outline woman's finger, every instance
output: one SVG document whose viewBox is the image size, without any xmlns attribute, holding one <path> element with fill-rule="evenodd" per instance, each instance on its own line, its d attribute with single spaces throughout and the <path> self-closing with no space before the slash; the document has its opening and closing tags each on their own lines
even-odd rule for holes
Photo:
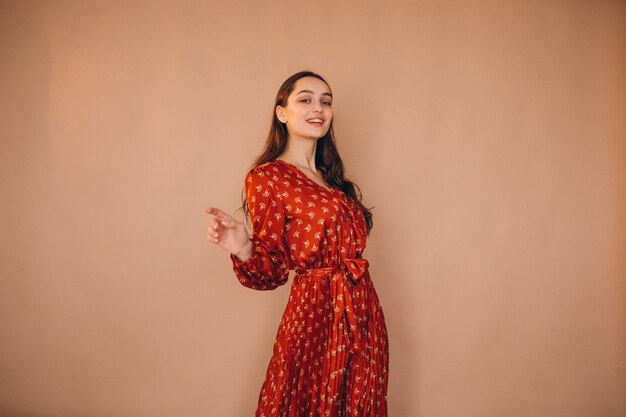
<svg viewBox="0 0 626 417">
<path fill-rule="evenodd" d="M 214 217 L 210 221 L 208 229 L 210 233 L 214 231 L 217 230 L 220 225 L 220 223 L 218 219 Z"/>
<path fill-rule="evenodd" d="M 227 213 L 215 207 L 209 207 L 205 209 L 205 213 L 214 215 L 215 216 L 220 220 L 228 219 L 232 219 L 232 216 L 231 216 Z"/>
</svg>

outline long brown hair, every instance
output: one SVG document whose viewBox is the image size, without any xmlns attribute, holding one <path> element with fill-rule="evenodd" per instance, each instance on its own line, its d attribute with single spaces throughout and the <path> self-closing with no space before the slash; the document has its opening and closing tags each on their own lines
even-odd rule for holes
<svg viewBox="0 0 626 417">
<path fill-rule="evenodd" d="M 371 209 L 365 207 L 362 203 L 362 194 L 359 186 L 344 177 L 344 165 L 338 152 L 335 141 L 332 121 L 326 135 L 317 140 L 315 162 L 316 166 L 321 172 L 325 182 L 331 186 L 340 190 L 357 203 L 363 211 L 367 227 L 367 236 L 373 227 L 373 222 Z M 288 142 L 288 131 L 286 126 L 279 121 L 275 111 L 277 105 L 286 106 L 288 99 L 294 88 L 296 81 L 304 77 L 314 77 L 329 85 L 323 77 L 310 71 L 302 71 L 292 75 L 284 81 L 277 93 L 275 100 L 271 125 L 264 149 L 252 165 L 251 169 L 270 161 L 277 159 L 284 151 Z M 248 216 L 248 207 L 244 189 L 242 196 L 243 203 L 242 208 L 247 222 Z"/>
</svg>

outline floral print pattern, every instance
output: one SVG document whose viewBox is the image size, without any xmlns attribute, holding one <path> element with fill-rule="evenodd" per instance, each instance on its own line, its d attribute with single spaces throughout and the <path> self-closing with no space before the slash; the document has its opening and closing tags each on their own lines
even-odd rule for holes
<svg viewBox="0 0 626 417">
<path fill-rule="evenodd" d="M 261 390 L 255 417 L 387 417 L 387 394 L 389 363 L 389 349 L 384 314 L 368 270 L 369 262 L 361 256 L 366 244 L 366 223 L 361 207 L 339 190 L 326 187 L 314 181 L 295 166 L 278 158 L 254 168 L 247 173 L 244 183 L 252 225 L 252 256 L 244 262 L 231 253 L 234 272 L 242 285 L 255 290 L 271 290 L 286 283 L 290 270 L 295 270 L 288 302 L 280 322 L 272 354 Z"/>
</svg>

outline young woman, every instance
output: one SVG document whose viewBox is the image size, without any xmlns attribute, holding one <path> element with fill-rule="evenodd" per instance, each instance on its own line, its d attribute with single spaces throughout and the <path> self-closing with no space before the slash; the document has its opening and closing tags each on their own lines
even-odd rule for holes
<svg viewBox="0 0 626 417">
<path fill-rule="evenodd" d="M 372 212 L 361 203 L 360 189 L 344 177 L 344 167 L 335 145 L 333 130 L 332 91 L 321 75 L 305 71 L 294 74 L 284 82 L 277 93 L 271 127 L 264 150 L 247 174 L 244 181 L 246 198 L 241 208 L 252 221 L 252 236 L 248 235 L 245 225 L 218 208 L 210 207 L 205 211 L 212 215 L 209 226 L 209 240 L 228 251 L 237 277 L 243 286 L 258 290 L 272 290 L 287 282 L 289 271 L 296 270 L 289 299 L 277 333 L 273 351 L 260 394 L 255 417 L 386 417 L 389 362 L 388 338 L 383 311 L 368 270 L 369 262 L 361 256 L 372 225 Z"/>
</svg>

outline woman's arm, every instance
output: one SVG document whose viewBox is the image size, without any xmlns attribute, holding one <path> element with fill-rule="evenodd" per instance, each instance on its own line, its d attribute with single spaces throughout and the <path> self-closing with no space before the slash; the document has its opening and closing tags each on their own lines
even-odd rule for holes
<svg viewBox="0 0 626 417">
<path fill-rule="evenodd" d="M 287 282 L 289 271 L 287 246 L 285 240 L 285 216 L 283 202 L 276 190 L 272 180 L 270 171 L 262 167 L 256 167 L 247 174 L 244 182 L 249 212 L 252 223 L 252 235 L 243 239 L 239 233 L 236 239 L 228 234 L 228 228 L 245 228 L 244 224 L 227 215 L 222 216 L 221 222 L 225 228 L 221 235 L 223 239 L 237 240 L 237 244 L 229 244 L 225 242 L 220 246 L 228 246 L 234 271 L 241 284 L 249 288 L 259 290 L 272 290 Z"/>
</svg>

